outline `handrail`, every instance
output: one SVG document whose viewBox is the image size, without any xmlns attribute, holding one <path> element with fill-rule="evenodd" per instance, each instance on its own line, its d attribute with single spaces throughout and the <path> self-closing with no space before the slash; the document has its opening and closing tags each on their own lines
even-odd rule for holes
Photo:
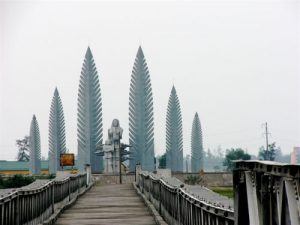
<svg viewBox="0 0 300 225">
<path fill-rule="evenodd" d="M 205 196 L 197 196 L 189 191 L 189 186 L 186 186 L 181 182 L 175 178 L 158 177 L 157 175 L 147 172 L 137 170 L 137 177 L 136 184 L 139 189 L 154 206 L 159 213 L 168 224 L 181 225 L 223 225 L 234 225 L 234 212 L 233 207 L 227 207 L 217 202 L 212 202 L 205 199 Z M 198 187 L 208 192 L 211 191 L 202 187 Z"/>
<path fill-rule="evenodd" d="M 0 196 L 0 225 L 26 225 L 28 224 L 33 225 L 42 223 L 52 215 L 56 209 L 63 207 L 66 203 L 77 197 L 78 193 L 87 187 L 87 174 L 78 174 L 61 178 L 57 178 L 52 180 L 38 180 L 27 186 L 17 189 L 12 189 L 12 192 Z"/>
</svg>

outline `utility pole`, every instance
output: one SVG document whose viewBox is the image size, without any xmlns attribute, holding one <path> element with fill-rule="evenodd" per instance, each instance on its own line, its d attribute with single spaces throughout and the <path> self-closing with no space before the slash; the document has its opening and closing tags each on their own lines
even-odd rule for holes
<svg viewBox="0 0 300 225">
<path fill-rule="evenodd" d="M 267 122 L 264 124 L 262 125 L 265 126 L 265 133 L 264 134 L 266 138 L 266 150 L 268 158 L 269 161 L 270 159 L 269 146 L 268 142 L 269 144 L 268 139 L 268 135 L 269 137 L 270 133 L 268 133 L 268 126 Z"/>
</svg>

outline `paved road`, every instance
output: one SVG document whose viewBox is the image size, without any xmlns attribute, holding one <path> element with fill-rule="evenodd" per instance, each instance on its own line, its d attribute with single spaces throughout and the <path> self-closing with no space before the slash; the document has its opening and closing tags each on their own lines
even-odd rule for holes
<svg viewBox="0 0 300 225">
<path fill-rule="evenodd" d="M 148 210 L 141 199 L 136 193 L 131 184 L 125 184 L 121 185 L 116 184 L 112 185 L 106 185 L 102 186 L 98 185 L 94 185 L 91 190 L 90 190 L 77 200 L 77 202 L 70 208 L 63 212 L 58 219 L 56 223 L 58 225 L 109 225 L 115 224 L 130 225 L 154 225 L 156 224 L 153 217 Z"/>
</svg>

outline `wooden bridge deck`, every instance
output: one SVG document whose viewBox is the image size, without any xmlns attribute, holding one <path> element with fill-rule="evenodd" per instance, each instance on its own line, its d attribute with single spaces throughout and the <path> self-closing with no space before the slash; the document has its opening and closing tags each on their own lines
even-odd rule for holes
<svg viewBox="0 0 300 225">
<path fill-rule="evenodd" d="M 88 192 L 78 199 L 76 203 L 73 206 L 62 213 L 56 222 L 57 225 L 110 225 L 114 224 L 131 225 L 152 225 L 156 224 L 153 217 L 143 202 L 133 188 L 132 184 L 123 184 L 121 185 L 116 184 L 112 185 L 95 185 Z"/>
</svg>

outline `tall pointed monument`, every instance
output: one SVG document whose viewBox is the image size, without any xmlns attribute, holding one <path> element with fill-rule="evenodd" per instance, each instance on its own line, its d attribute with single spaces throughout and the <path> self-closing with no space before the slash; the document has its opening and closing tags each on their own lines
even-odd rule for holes
<svg viewBox="0 0 300 225">
<path fill-rule="evenodd" d="M 35 175 L 40 174 L 41 170 L 41 152 L 40 137 L 39 126 L 35 115 L 33 115 L 33 116 L 30 127 L 29 146 L 30 151 L 28 152 L 30 153 L 29 170 L 30 174 Z"/>
<path fill-rule="evenodd" d="M 169 99 L 167 111 L 166 124 L 166 154 L 167 152 L 166 159 L 166 168 L 168 168 L 172 171 L 178 171 L 183 172 L 183 144 L 182 121 L 180 103 L 176 91 L 175 87 L 173 85 Z"/>
<path fill-rule="evenodd" d="M 139 47 L 135 60 L 132 72 L 131 79 L 129 99 L 129 144 L 132 146 L 129 151 L 133 152 L 133 159 L 130 160 L 130 170 L 134 172 L 136 163 L 140 163 L 143 170 L 152 171 L 154 170 L 154 131 L 153 108 L 153 100 L 151 83 L 150 76 L 146 61 L 141 47 Z"/>
<path fill-rule="evenodd" d="M 60 170 L 60 154 L 66 152 L 65 126 L 64 115 L 62 103 L 57 88 L 55 88 L 54 94 L 52 100 L 50 111 L 49 122 L 49 150 L 48 154 L 49 160 L 49 173 L 52 174 L 56 173 L 57 170 Z"/>
<path fill-rule="evenodd" d="M 203 170 L 203 146 L 202 131 L 200 122 L 199 118 L 198 113 L 196 113 L 193 120 L 191 138 L 191 171 L 195 173 L 201 171 L 199 170 Z"/>
<path fill-rule="evenodd" d="M 98 145 L 102 144 L 103 133 L 102 126 L 102 106 L 100 84 L 96 66 L 94 62 L 93 56 L 91 51 L 89 47 L 86 52 L 84 61 L 81 73 L 80 81 L 78 93 L 77 129 L 78 149 L 78 166 L 80 171 L 84 171 L 85 164 L 89 164 L 91 167 L 92 173 L 100 173 L 103 169 L 103 160 L 101 156 L 95 154 L 96 148 Z"/>
</svg>

